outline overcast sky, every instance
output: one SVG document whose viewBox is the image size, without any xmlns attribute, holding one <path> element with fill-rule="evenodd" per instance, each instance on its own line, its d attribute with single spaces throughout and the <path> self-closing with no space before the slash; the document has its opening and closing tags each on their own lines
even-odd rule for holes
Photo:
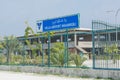
<svg viewBox="0 0 120 80">
<path fill-rule="evenodd" d="M 23 22 L 28 21 L 29 25 L 30 24 L 34 31 L 36 31 L 36 21 L 39 20 L 43 20 L 49 18 L 53 18 L 68 15 L 79 13 L 80 13 L 80 27 L 85 28 L 91 28 L 91 24 L 92 20 L 101 20 L 113 23 L 115 23 L 115 15 L 117 11 L 120 7 L 120 0 L 0 0 L 0 36 L 7 36 L 12 35 L 12 34 L 16 36 L 20 36 L 24 35 L 24 31 L 26 27 L 25 23 Z M 117 23 L 119 23 L 120 21 L 120 12 L 118 12 L 117 19 Z"/>
</svg>

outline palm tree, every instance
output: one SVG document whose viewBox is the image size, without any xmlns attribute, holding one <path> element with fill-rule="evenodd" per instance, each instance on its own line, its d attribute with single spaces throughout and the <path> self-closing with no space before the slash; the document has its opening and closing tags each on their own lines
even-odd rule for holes
<svg viewBox="0 0 120 80">
<path fill-rule="evenodd" d="M 64 47 L 64 43 L 63 42 L 56 42 L 56 43 L 54 43 L 53 47 L 51 48 L 51 56 L 50 57 L 51 62 L 54 65 L 62 67 L 67 64 L 71 61 L 71 56 L 70 56 L 70 53 L 69 56 L 67 55 L 68 57 L 66 57 L 66 55 L 65 55 L 65 47 Z M 66 59 L 68 60 L 66 61 Z M 68 59 L 67 58 L 68 58 Z"/>
<path fill-rule="evenodd" d="M 7 36 L 9 37 L 4 37 L 4 39 L 1 43 L 3 48 L 6 52 L 7 56 L 7 60 L 8 64 L 10 63 L 11 59 L 11 54 L 15 52 L 19 47 L 20 43 L 19 45 L 19 42 L 16 37 L 12 36 Z"/>
<path fill-rule="evenodd" d="M 25 23 L 27 27 L 26 26 L 25 33 L 25 38 L 28 38 L 29 35 L 33 35 L 34 33 L 33 29 L 29 26 L 28 22 L 26 21 Z"/>
<path fill-rule="evenodd" d="M 58 42 L 54 43 L 54 45 L 51 49 L 52 54 L 53 53 L 57 53 L 57 52 L 65 49 L 64 44 L 63 42 Z"/>
<path fill-rule="evenodd" d="M 25 41 L 28 47 L 32 50 L 33 56 L 34 57 L 36 53 L 36 48 L 32 46 L 30 41 L 28 39 L 29 35 L 35 35 L 33 30 L 29 25 L 27 21 L 25 23 L 27 26 L 25 30 L 25 36 L 24 34 L 25 38 Z"/>
<path fill-rule="evenodd" d="M 86 59 L 85 57 L 81 57 L 80 55 L 76 54 L 75 54 L 71 57 L 73 57 L 73 60 L 76 65 L 76 67 L 80 67 Z"/>
<path fill-rule="evenodd" d="M 51 60 L 51 63 L 54 65 L 63 67 L 65 63 L 64 58 L 64 50 L 61 50 L 56 53 L 52 53 L 51 55 L 51 59 L 50 57 Z"/>
<path fill-rule="evenodd" d="M 27 27 L 25 30 L 25 41 L 30 49 L 32 50 L 33 58 L 34 58 L 36 54 L 36 50 L 40 50 L 38 51 L 42 52 L 42 48 L 43 46 L 41 44 L 37 44 L 39 43 L 40 43 L 40 38 L 38 38 L 38 42 L 38 43 L 37 42 L 32 43 L 37 47 L 33 47 L 30 42 L 31 41 L 27 40 L 29 36 L 30 35 L 37 36 L 35 37 L 44 36 L 46 38 L 48 35 L 53 36 L 54 34 L 54 32 L 50 32 L 42 33 L 36 33 L 36 35 L 30 26 L 29 26 L 28 22 L 26 22 L 24 23 L 28 26 Z M 43 57 L 43 54 L 42 55 Z"/>
</svg>

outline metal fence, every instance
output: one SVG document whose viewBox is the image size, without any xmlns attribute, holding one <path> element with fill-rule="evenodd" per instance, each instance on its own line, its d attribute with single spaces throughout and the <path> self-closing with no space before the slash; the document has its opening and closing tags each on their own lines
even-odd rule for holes
<svg viewBox="0 0 120 80">
<path fill-rule="evenodd" d="M 93 68 L 96 69 L 105 69 L 116 70 L 120 70 L 120 26 L 118 25 L 113 25 L 102 21 L 98 21 L 94 20 L 93 22 L 92 20 L 92 32 L 93 48 Z"/>
<path fill-rule="evenodd" d="M 48 36 L 36 36 L 38 37 L 32 36 L 27 39 L 28 41 L 29 39 L 31 46 L 27 45 L 25 41 L 25 38 L 23 37 L 18 38 L 19 41 L 24 45 L 21 53 L 13 53 L 8 56 L 7 53 L 3 54 L 4 52 L 0 54 L 0 64 L 3 65 L 29 65 L 33 66 L 50 67 L 55 67 L 76 68 L 88 68 L 87 66 L 83 65 L 82 66 L 83 62 L 87 59 L 84 57 L 83 58 L 84 54 L 82 52 L 78 51 L 79 50 L 75 48 L 76 46 L 77 44 L 78 46 L 79 41 L 78 41 L 81 36 L 82 35 L 86 36 L 87 35 L 91 35 L 91 32 L 73 33 L 68 33 L 68 35 L 66 32 L 58 34 L 49 37 L 50 39 L 49 38 L 48 40 Z M 7 58 L 10 58 L 10 60 L 8 63 Z M 35 43 L 33 42 L 37 42 L 37 44 Z M 80 54 L 82 53 L 83 55 Z M 87 42 L 88 44 L 88 41 Z"/>
</svg>

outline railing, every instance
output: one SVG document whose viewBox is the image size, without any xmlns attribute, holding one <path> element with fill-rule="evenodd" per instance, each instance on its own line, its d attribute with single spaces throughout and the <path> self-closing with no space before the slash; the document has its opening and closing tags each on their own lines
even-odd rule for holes
<svg viewBox="0 0 120 80">
<path fill-rule="evenodd" d="M 120 46 L 120 41 L 115 42 L 117 41 L 95 41 L 95 47 L 99 46 L 100 47 L 105 47 L 106 45 L 110 45 L 117 44 L 119 48 Z"/>
<path fill-rule="evenodd" d="M 120 55 L 119 50 L 120 46 L 120 42 L 116 36 L 118 36 L 118 32 L 120 31 L 118 28 L 120 27 L 118 26 L 109 24 L 109 23 L 98 21 L 93 21 L 92 24 L 92 29 L 93 33 L 92 31 L 93 48 L 93 67 L 94 69 L 98 69 L 113 70 L 120 70 Z M 104 37 L 100 37 L 100 35 L 104 35 Z M 98 35 L 97 38 L 96 35 L 97 35 Z M 95 40 L 95 36 L 96 38 Z M 112 35 L 113 34 L 115 35 Z"/>
<path fill-rule="evenodd" d="M 71 48 L 75 47 L 75 46 L 74 42 L 68 42 L 68 47 Z M 48 49 L 48 44 L 46 43 L 44 44 L 43 45 L 43 49 Z M 27 46 L 25 46 L 25 49 L 27 50 L 31 49 Z M 51 42 L 50 47 L 54 47 L 52 46 L 56 43 L 52 43 Z M 35 46 L 37 45 L 32 45 L 33 48 L 37 47 Z M 66 43 L 65 41 L 64 43 Z"/>
<path fill-rule="evenodd" d="M 92 41 L 79 41 L 78 44 L 79 47 L 86 48 L 92 48 Z"/>
</svg>

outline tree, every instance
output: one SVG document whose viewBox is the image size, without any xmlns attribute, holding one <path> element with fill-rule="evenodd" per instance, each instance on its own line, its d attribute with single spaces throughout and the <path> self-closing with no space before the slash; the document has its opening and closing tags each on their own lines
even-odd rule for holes
<svg viewBox="0 0 120 80">
<path fill-rule="evenodd" d="M 70 53 L 67 58 L 68 58 L 68 61 L 65 61 L 66 58 L 65 54 L 65 50 L 64 43 L 62 42 L 57 42 L 55 43 L 54 43 L 53 47 L 51 49 L 51 54 L 50 59 L 52 64 L 55 65 L 62 67 L 66 64 L 68 64 L 71 60 L 71 58 Z"/>
<path fill-rule="evenodd" d="M 37 44 L 37 42 L 33 42 L 33 44 L 37 47 L 34 47 L 32 46 L 30 41 L 28 39 L 29 35 L 32 35 L 36 37 L 40 35 L 39 34 L 35 34 L 33 30 L 29 25 L 28 22 L 25 22 L 25 23 L 27 26 L 25 30 L 25 36 L 24 34 L 25 38 L 25 41 L 28 47 L 32 50 L 33 58 L 34 58 L 36 54 L 36 50 L 40 50 L 41 52 L 41 46 L 42 45 L 38 44 L 40 40 L 41 39 L 37 38 L 39 39 L 38 42 Z"/>
<path fill-rule="evenodd" d="M 85 57 L 81 57 L 80 55 L 76 54 L 75 54 L 71 57 L 73 57 L 73 60 L 76 65 L 76 67 L 80 67 L 86 59 Z"/>
<path fill-rule="evenodd" d="M 51 48 L 51 52 L 54 53 L 58 53 L 56 52 L 66 49 L 64 47 L 64 43 L 62 42 L 57 42 L 53 44 L 55 45 Z"/>
<path fill-rule="evenodd" d="M 11 54 L 18 50 L 19 49 L 20 51 L 19 47 L 20 49 L 20 43 L 17 39 L 16 37 L 12 36 L 7 36 L 9 37 L 4 37 L 4 39 L 1 43 L 2 47 L 6 52 L 7 56 L 7 60 L 8 64 L 10 63 L 11 59 Z"/>
<path fill-rule="evenodd" d="M 24 34 L 25 38 L 25 41 L 30 49 L 32 50 L 34 57 L 36 53 L 36 50 L 39 50 L 41 53 L 42 49 L 42 45 L 37 43 L 40 43 L 40 38 L 38 38 L 38 42 L 34 42 L 33 45 L 37 46 L 35 47 L 33 47 L 28 39 L 29 35 L 31 35 L 35 37 L 43 36 L 46 37 L 49 35 L 52 36 L 54 35 L 54 32 L 50 32 L 42 33 L 37 33 L 35 34 L 33 30 L 30 26 L 27 21 L 25 23 L 27 26 L 25 30 L 25 36 Z"/>
<path fill-rule="evenodd" d="M 28 38 L 29 35 L 33 35 L 34 33 L 33 29 L 29 26 L 28 22 L 26 21 L 25 23 L 27 26 L 25 30 L 25 36 L 24 34 L 25 38 Z"/>
<path fill-rule="evenodd" d="M 56 53 L 52 53 L 51 55 L 51 59 L 50 57 L 51 60 L 51 63 L 54 65 L 63 67 L 65 63 L 64 60 L 64 50 L 60 50 Z"/>
<path fill-rule="evenodd" d="M 113 44 L 109 46 L 107 45 L 105 45 L 104 52 L 112 56 L 113 62 L 114 64 L 116 61 L 115 54 L 117 54 L 120 50 L 118 49 L 118 45 L 117 44 Z"/>
</svg>

